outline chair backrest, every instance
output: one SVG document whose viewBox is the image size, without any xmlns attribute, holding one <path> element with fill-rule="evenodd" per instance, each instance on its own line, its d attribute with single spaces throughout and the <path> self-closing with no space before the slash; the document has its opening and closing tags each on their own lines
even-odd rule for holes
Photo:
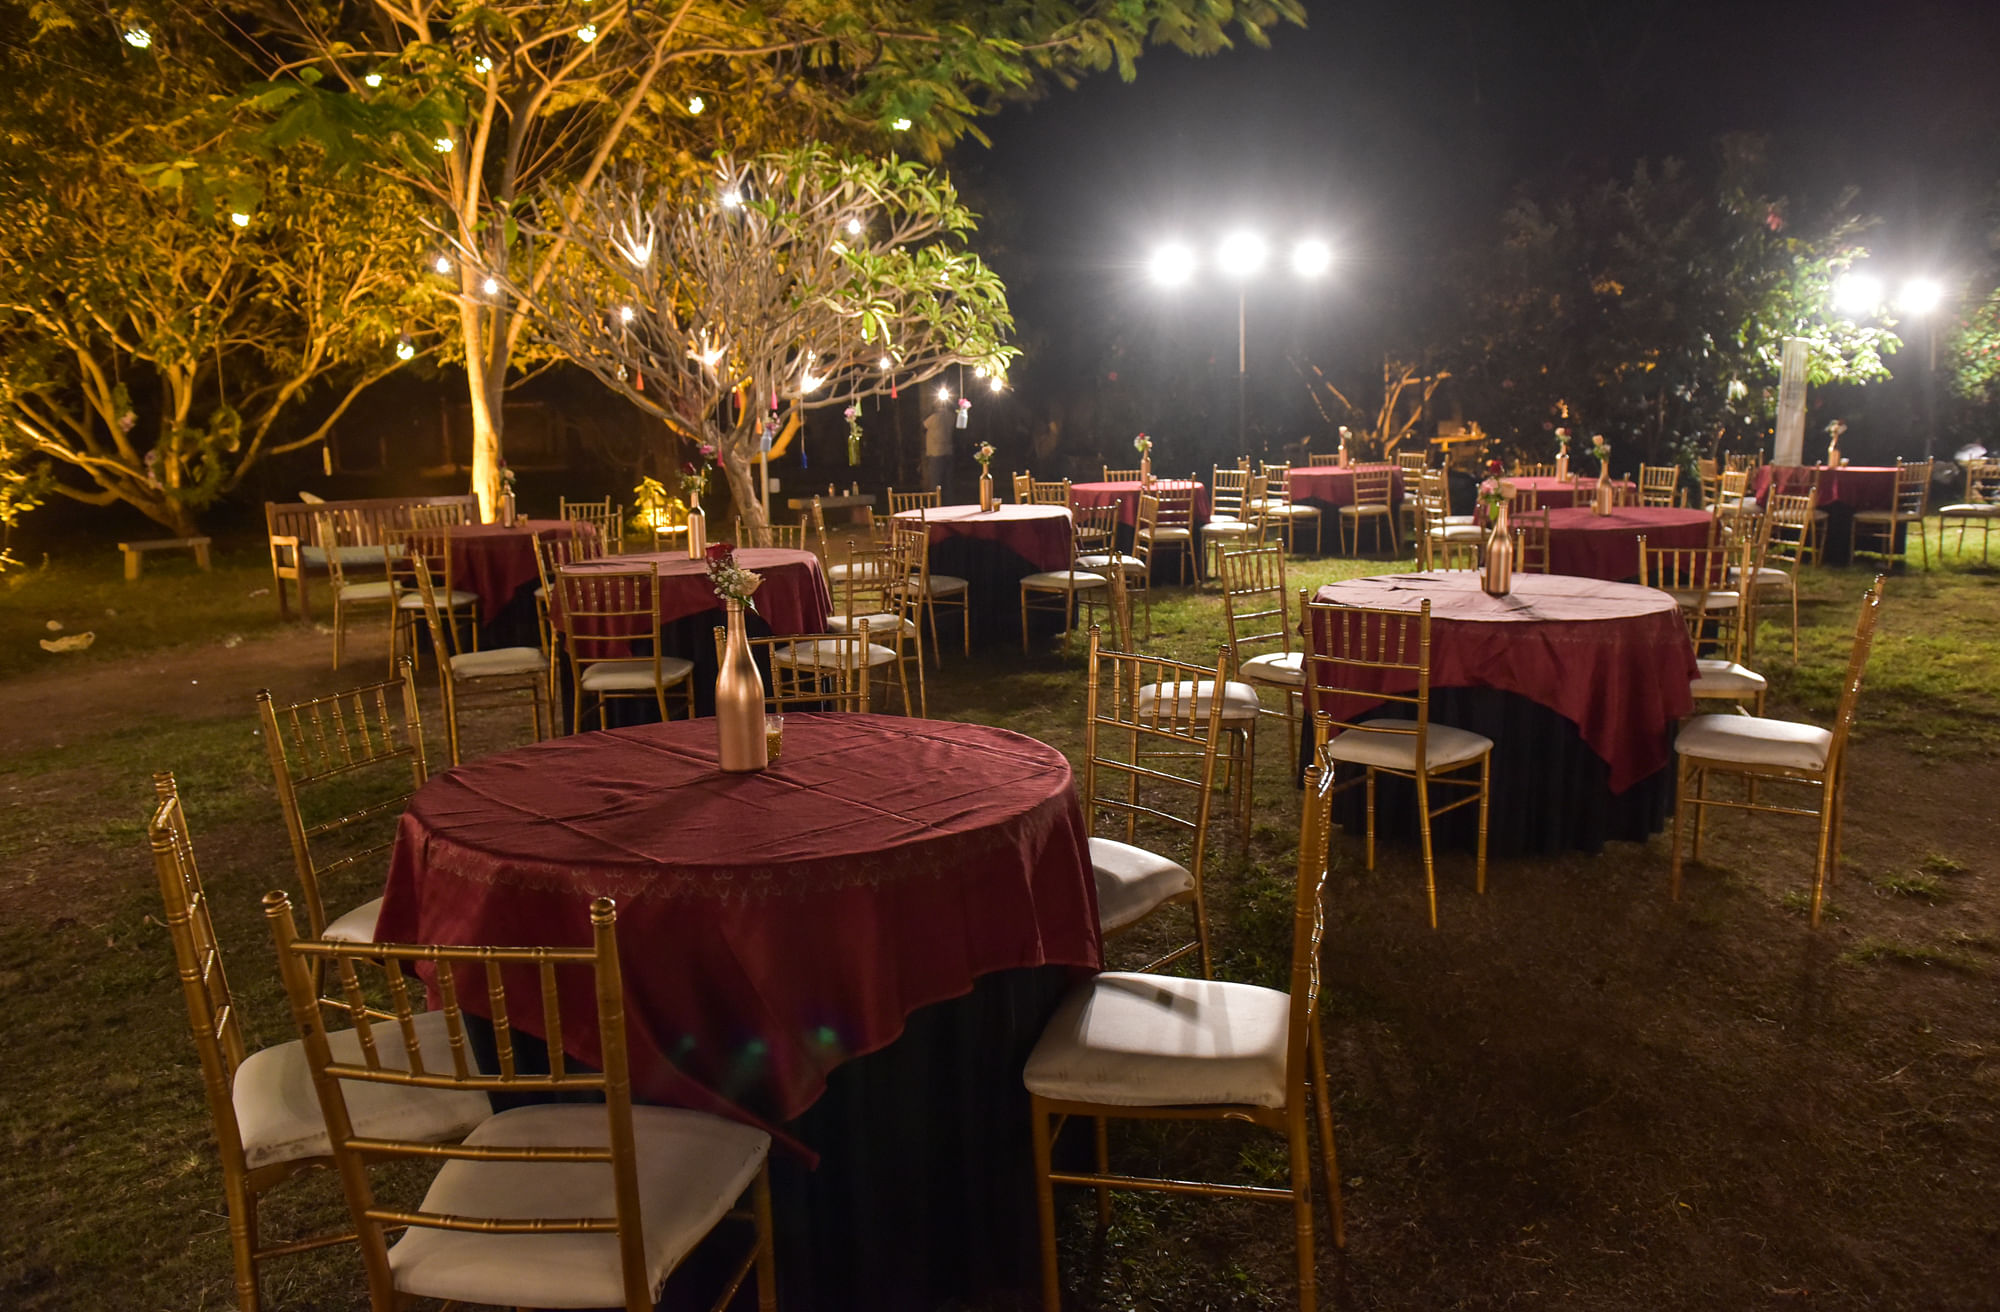
<svg viewBox="0 0 2000 1312">
<path fill-rule="evenodd" d="M 1143 477 L 1143 472 L 1140 468 L 1126 469 L 1114 469 L 1107 465 L 1102 468 L 1102 482 L 1140 482 Z"/>
<path fill-rule="evenodd" d="M 1156 492 L 1140 492 L 1138 499 L 1134 523 L 1132 556 L 1141 563 L 1136 571 L 1142 587 L 1148 586 L 1160 522 L 1162 500 Z"/>
<path fill-rule="evenodd" d="M 599 501 L 575 502 L 564 498 L 559 500 L 559 517 L 567 521 L 588 523 L 596 527 L 602 554 L 617 555 L 623 552 L 624 525 L 622 505 L 614 505 L 611 498 L 607 497 Z"/>
<path fill-rule="evenodd" d="M 1530 463 L 1516 460 L 1512 473 L 1515 477 L 1552 478 L 1556 476 L 1556 467 L 1554 463 Z"/>
<path fill-rule="evenodd" d="M 735 521 L 734 543 L 741 547 L 775 548 L 797 550 L 813 550 L 809 535 L 811 526 L 805 521 L 792 524 L 770 523 L 760 526 L 749 525 L 739 516 Z"/>
<path fill-rule="evenodd" d="M 1969 504 L 2000 504 L 2000 459 L 1976 459 L 1967 462 L 1965 502 Z"/>
<path fill-rule="evenodd" d="M 1326 919 L 1324 891 L 1327 878 L 1334 770 L 1316 760 L 1306 768 L 1303 785 L 1297 857 L 1288 1016 L 1286 1088 L 1305 1088 L 1322 982 L 1322 950 Z M 1324 741 L 1316 723 L 1314 741 Z"/>
<path fill-rule="evenodd" d="M 335 508 L 313 515 L 313 543 L 322 549 L 331 585 L 336 593 L 346 585 L 345 567 L 348 562 L 343 556 L 342 548 L 379 546 L 386 569 L 391 569 L 399 544 L 378 539 L 373 525 L 365 520 L 361 511 Z"/>
<path fill-rule="evenodd" d="M 1410 728 L 1391 727 L 1380 731 L 1414 736 L 1417 767 L 1420 771 L 1427 760 L 1430 662 L 1430 600 L 1423 598 L 1417 611 L 1356 607 L 1314 601 L 1301 591 L 1302 612 L 1307 616 L 1304 669 L 1306 710 L 1315 727 L 1315 749 L 1359 723 L 1343 715 L 1367 715 L 1373 720 L 1378 705 L 1389 703 L 1409 708 Z M 1322 769 L 1332 770 L 1331 761 L 1321 758 Z"/>
<path fill-rule="evenodd" d="M 1643 534 L 1637 538 L 1640 584 L 1674 594 L 1692 638 L 1699 644 L 1705 620 L 1710 617 L 1709 594 L 1726 588 L 1728 567 L 1747 562 L 1747 544 L 1735 547 L 1652 547 Z M 1738 589 L 1739 598 L 1746 597 L 1751 588 Z"/>
<path fill-rule="evenodd" d="M 1670 507 L 1675 506 L 1680 472 L 1679 466 L 1652 466 L 1641 464 L 1638 487 L 1640 505 L 1650 507 Z"/>
<path fill-rule="evenodd" d="M 390 558 L 391 575 L 399 589 L 415 589 L 417 585 L 414 569 L 416 562 L 422 561 L 430 570 L 434 584 L 448 596 L 454 586 L 451 546 L 451 525 L 425 528 L 413 527 L 407 534 L 406 548 L 402 556 Z"/>
<path fill-rule="evenodd" d="M 184 1005 L 200 1061 L 205 1094 L 226 1178 L 232 1185 L 246 1173 L 243 1146 L 232 1095 L 234 1078 L 246 1055 L 241 1026 L 223 966 L 222 955 L 197 865 L 181 799 L 173 774 L 164 772 L 153 775 L 156 806 L 147 828 Z"/>
<path fill-rule="evenodd" d="M 1434 536 L 1426 534 L 1420 545 L 1419 556 L 1421 568 L 1427 571 L 1475 571 L 1480 569 L 1483 542 L 1479 539 L 1454 539 Z"/>
<path fill-rule="evenodd" d="M 1390 506 L 1392 489 L 1396 471 L 1388 466 L 1372 465 L 1365 467 L 1356 467 L 1353 474 L 1354 490 L 1354 502 L 1357 506 L 1368 505 Z"/>
<path fill-rule="evenodd" d="M 1015 504 L 1028 504 L 1034 500 L 1034 480 L 1030 471 L 1021 471 L 1013 476 L 1013 492 Z"/>
<path fill-rule="evenodd" d="M 1200 888 L 1221 730 L 1222 697 L 1210 695 L 1203 706 L 1195 702 L 1194 686 L 1210 681 L 1218 689 L 1228 677 L 1229 653 L 1221 650 L 1213 667 L 1148 655 L 1107 649 L 1095 624 L 1090 631 L 1082 798 L 1087 829 L 1095 833 L 1101 814 L 1122 820 L 1123 842 L 1136 842 L 1141 820 L 1148 821 L 1147 846 L 1153 847 L 1155 826 L 1187 839 L 1190 859 L 1186 864 Z"/>
<path fill-rule="evenodd" d="M 1072 562 L 1079 556 L 1114 554 L 1116 546 L 1116 535 L 1119 522 L 1119 507 L 1115 504 L 1106 506 L 1076 507 L 1072 509 Z"/>
<path fill-rule="evenodd" d="M 1746 452 L 1726 453 L 1725 458 L 1725 469 L 1730 470 L 1754 470 L 1760 462 L 1762 452 Z"/>
<path fill-rule="evenodd" d="M 408 511 L 409 527 L 419 530 L 440 529 L 472 523 L 471 507 L 461 504 L 444 504 L 440 505 L 412 505 Z"/>
<path fill-rule="evenodd" d="M 445 623 L 440 616 L 435 584 L 430 569 L 422 557 L 418 555 L 411 563 L 424 616 L 438 660 L 441 677 L 451 678 L 451 656 L 456 655 L 458 650 L 457 626 Z"/>
<path fill-rule="evenodd" d="M 1790 495 L 1774 491 L 1768 496 L 1763 518 L 1761 538 L 1762 563 L 1772 564 L 1794 574 L 1810 553 L 1814 528 L 1814 499 L 1810 488 L 1806 494 Z"/>
<path fill-rule="evenodd" d="M 1211 492 L 1211 515 L 1215 518 L 1242 518 L 1248 489 L 1249 475 L 1247 470 L 1215 466 L 1212 471 Z"/>
<path fill-rule="evenodd" d="M 890 516 L 909 510 L 938 508 L 941 504 L 941 488 L 934 488 L 930 491 L 898 492 L 891 486 L 887 491 L 887 502 Z"/>
<path fill-rule="evenodd" d="M 1191 534 L 1194 526 L 1194 509 L 1196 490 L 1191 479 L 1189 485 L 1173 487 L 1156 484 L 1153 494 L 1158 500 L 1159 508 L 1155 530 L 1175 530 L 1184 534 Z"/>
<path fill-rule="evenodd" d="M 1031 494 L 1030 499 L 1033 504 L 1066 507 L 1070 506 L 1070 480 L 1064 479 L 1053 481 L 1031 480 Z"/>
<path fill-rule="evenodd" d="M 1441 527 L 1449 514 L 1449 494 L 1448 475 L 1444 469 L 1427 469 L 1420 472 L 1416 497 L 1420 530 L 1427 531 Z"/>
<path fill-rule="evenodd" d="M 750 649 L 759 669 L 768 670 L 766 708 L 774 712 L 803 707 L 814 710 L 865 713 L 870 709 L 869 625 L 865 619 L 858 622 L 853 633 L 748 637 Z M 713 630 L 718 666 L 724 660 L 728 630 L 718 625 Z M 785 660 L 772 659 L 782 649 Z"/>
<path fill-rule="evenodd" d="M 1263 654 L 1257 647 L 1275 644 L 1276 651 L 1291 652 L 1285 554 L 1282 546 L 1272 545 L 1240 551 L 1226 551 L 1221 555 L 1221 578 L 1227 634 L 1233 669 L 1240 669 L 1246 656 Z"/>
<path fill-rule="evenodd" d="M 556 575 L 557 589 L 552 599 L 552 618 L 562 632 L 574 675 L 580 678 L 583 671 L 597 662 L 651 658 L 658 680 L 661 651 L 656 563 L 645 562 L 614 570 L 564 567 Z"/>
<path fill-rule="evenodd" d="M 1340 460 L 1339 453 L 1335 451 L 1321 453 L 1309 452 L 1307 456 L 1307 463 L 1309 467 L 1331 467 L 1338 466 Z M 1403 458 L 1399 456 L 1399 460 Z"/>
<path fill-rule="evenodd" d="M 406 801 L 428 778 L 423 735 L 411 663 L 403 658 L 393 679 L 279 707 L 266 689 L 255 694 L 258 716 L 313 933 L 324 931 L 326 920 L 322 883 L 389 850 Z"/>
<path fill-rule="evenodd" d="M 1922 516 L 1925 511 L 1934 465 L 1934 460 L 1906 461 L 1898 459 L 1895 489 L 1895 512 L 1900 516 Z"/>
<path fill-rule="evenodd" d="M 1533 489 L 1517 488 L 1512 493 L 1509 505 L 1511 517 L 1517 519 L 1524 515 L 1537 512 L 1544 503 L 1542 495 Z"/>
<path fill-rule="evenodd" d="M 1522 572 L 1546 574 L 1550 572 L 1550 532 L 1549 511 L 1544 509 L 1510 511 L 1510 523 L 1515 532 L 1517 546 L 1515 568 Z"/>
<path fill-rule="evenodd" d="M 566 535 L 542 534 L 532 539 L 540 582 L 547 596 L 553 600 L 556 592 L 555 579 L 561 568 L 570 564 L 597 558 L 603 554 L 594 527 L 590 526 L 585 532 Z"/>
<path fill-rule="evenodd" d="M 289 902 L 281 892 L 264 898 L 286 993 L 328 1129 L 334 1162 L 354 1220 L 374 1307 L 399 1306 L 388 1258 L 386 1226 L 528 1234 L 613 1233 L 627 1308 L 652 1307 L 653 1294 L 640 1224 L 640 1192 L 631 1110 L 621 969 L 612 900 L 598 897 L 591 905 L 592 945 L 580 948 L 349 944 L 299 937 Z M 397 1137 L 394 1124 L 374 1128 L 366 1140 L 356 1137 L 345 1084 L 447 1089 L 484 1095 L 530 1093 L 602 1099 L 607 1131 L 600 1145 L 489 1143 L 456 1147 Z M 517 1162 L 523 1172 L 541 1164 L 555 1181 L 585 1162 L 609 1167 L 613 1182 L 613 1215 L 523 1221 L 502 1215 L 467 1215 L 462 1199 L 456 1215 L 379 1205 L 370 1175 L 399 1161 L 443 1158 Z M 579 1069 L 566 1055 L 562 1032 L 564 996 L 588 973 L 602 1071 Z M 412 971 L 423 968 L 436 982 L 451 1058 L 446 1065 L 420 1043 Z M 473 1063 L 461 999 L 478 999 L 490 1013 L 499 1072 L 482 1072 Z M 521 1070 L 513 1045 L 515 1020 L 546 1040 L 548 1073 Z M 329 1041 L 328 1013 L 355 1032 L 359 1051 L 337 1061 Z M 322 971 L 332 985 L 332 997 L 320 997 L 312 982 Z M 368 999 L 387 996 L 391 1019 L 381 1019 Z"/>
<path fill-rule="evenodd" d="M 835 606 L 851 630 L 865 616 L 886 614 L 895 616 L 901 621 L 911 621 L 919 599 L 911 569 L 914 562 L 908 541 L 892 539 L 887 545 L 875 545 L 849 539 L 845 573 L 831 582 Z M 885 625 L 876 638 L 877 644 L 900 646 L 903 634 L 900 625 Z"/>
<path fill-rule="evenodd" d="M 1827 769 L 1831 773 L 1838 768 L 1856 715 L 1859 694 L 1870 652 L 1886 579 L 1886 575 L 1877 575 L 1863 601 L 1847 668 L 1845 673 L 1827 760 Z"/>
<path fill-rule="evenodd" d="M 1407 481 L 1413 480 L 1414 476 L 1428 468 L 1430 455 L 1426 449 L 1413 452 L 1396 452 L 1395 463 Z"/>
</svg>

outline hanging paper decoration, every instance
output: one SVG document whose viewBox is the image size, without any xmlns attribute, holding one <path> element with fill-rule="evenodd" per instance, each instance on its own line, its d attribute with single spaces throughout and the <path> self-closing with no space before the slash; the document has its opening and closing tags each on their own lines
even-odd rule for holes
<svg viewBox="0 0 2000 1312">
<path fill-rule="evenodd" d="M 760 426 L 760 453 L 768 456 L 775 442 L 776 430 L 776 423 L 775 419 L 767 417 Z"/>
<path fill-rule="evenodd" d="M 848 423 L 847 442 L 847 454 L 850 467 L 859 465 L 862 433 L 859 418 L 861 412 L 857 402 L 846 407 L 843 414 Z"/>
<path fill-rule="evenodd" d="M 961 396 L 957 403 L 957 411 L 955 423 L 955 429 L 963 430 L 968 427 L 969 420 L 970 400 Z"/>
</svg>

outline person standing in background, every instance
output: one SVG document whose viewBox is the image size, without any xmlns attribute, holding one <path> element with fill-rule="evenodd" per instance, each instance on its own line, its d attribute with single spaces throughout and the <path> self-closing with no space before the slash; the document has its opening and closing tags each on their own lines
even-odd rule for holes
<svg viewBox="0 0 2000 1312">
<path fill-rule="evenodd" d="M 952 436 L 954 415 L 951 401 L 947 398 L 938 402 L 923 421 L 924 447 L 922 490 L 928 491 L 934 488 L 944 488 L 949 483 L 952 459 Z"/>
</svg>

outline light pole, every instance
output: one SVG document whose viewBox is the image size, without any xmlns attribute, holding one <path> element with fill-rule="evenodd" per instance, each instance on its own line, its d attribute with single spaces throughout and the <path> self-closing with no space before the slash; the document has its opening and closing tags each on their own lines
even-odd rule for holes
<svg viewBox="0 0 2000 1312">
<path fill-rule="evenodd" d="M 1223 275 L 1238 284 L 1238 387 L 1239 449 L 1247 454 L 1247 291 L 1250 281 L 1262 271 L 1269 254 L 1265 239 L 1255 231 L 1240 228 L 1227 234 L 1217 246 L 1216 265 Z M 1196 272 L 1197 261 L 1192 248 L 1177 242 L 1156 247 L 1148 265 L 1154 283 L 1173 288 L 1188 283 Z M 1327 272 L 1332 262 L 1331 250 L 1323 240 L 1307 239 L 1297 242 L 1292 250 L 1291 270 L 1301 280 L 1314 280 Z"/>
<path fill-rule="evenodd" d="M 1925 454 L 1927 459 L 1934 456 L 1936 429 L 1935 377 L 1936 361 L 1935 313 L 1942 303 L 1945 295 L 1943 286 L 1936 280 L 1928 277 L 1915 277 L 1904 282 L 1897 297 L 1896 309 L 1922 323 L 1925 340 L 1925 365 L 1922 394 L 1926 441 Z"/>
</svg>

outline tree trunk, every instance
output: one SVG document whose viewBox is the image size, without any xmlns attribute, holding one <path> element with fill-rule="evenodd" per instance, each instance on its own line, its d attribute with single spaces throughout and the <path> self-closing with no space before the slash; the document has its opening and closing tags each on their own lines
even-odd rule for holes
<svg viewBox="0 0 2000 1312">
<path fill-rule="evenodd" d="M 757 495 L 756 469 L 754 463 L 738 449 L 740 444 L 733 443 L 721 449 L 719 463 L 728 482 L 739 518 L 747 536 L 753 533 L 759 538 L 768 523 L 763 506 Z"/>
<path fill-rule="evenodd" d="M 503 461 L 504 367 L 489 371 L 483 322 L 489 317 L 467 297 L 461 304 L 460 311 L 472 425 L 472 470 L 470 491 L 479 497 L 482 522 L 492 522 L 496 516 L 500 494 L 499 468 Z"/>
</svg>

